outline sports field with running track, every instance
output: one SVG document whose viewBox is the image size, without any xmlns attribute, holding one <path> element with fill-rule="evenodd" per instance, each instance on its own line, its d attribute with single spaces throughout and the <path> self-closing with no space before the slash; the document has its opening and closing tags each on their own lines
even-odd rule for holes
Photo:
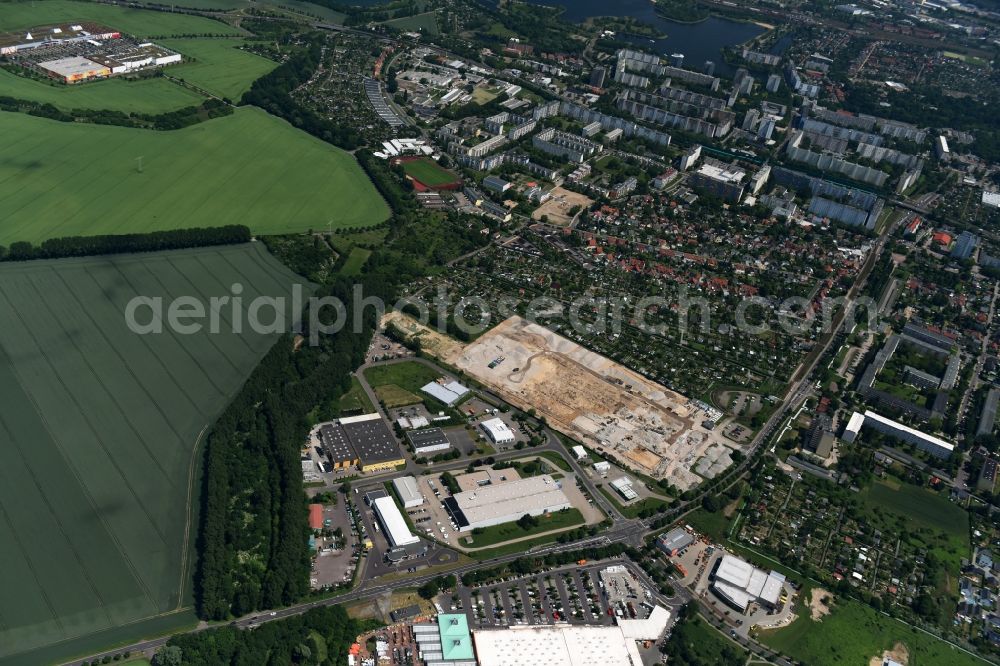
<svg viewBox="0 0 1000 666">
<path fill-rule="evenodd" d="M 454 173 L 438 165 L 434 160 L 427 158 L 402 160 L 401 164 L 404 171 L 407 175 L 429 187 L 434 187 L 451 183 L 460 182 L 460 178 Z"/>
</svg>

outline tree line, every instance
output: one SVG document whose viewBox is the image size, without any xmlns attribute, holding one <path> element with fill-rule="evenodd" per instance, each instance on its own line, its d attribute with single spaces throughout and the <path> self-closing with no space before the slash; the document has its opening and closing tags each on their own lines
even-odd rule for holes
<svg viewBox="0 0 1000 666">
<path fill-rule="evenodd" d="M 66 237 L 49 239 L 36 246 L 26 241 L 13 242 L 9 248 L 0 247 L 0 261 L 22 261 L 87 256 L 150 252 L 208 246 L 230 245 L 249 242 L 252 237 L 250 230 L 244 225 L 230 225 L 214 228 L 193 228 L 135 234 Z"/>
<path fill-rule="evenodd" d="M 341 606 L 315 608 L 303 614 L 265 623 L 250 632 L 230 626 L 203 631 L 174 635 L 153 660 L 154 666 L 213 666 L 249 664 L 306 664 L 339 665 L 347 663 L 349 650 L 356 637 L 366 629 L 365 625 L 349 617 Z M 320 662 L 320 655 L 325 652 L 326 658 Z"/>
<path fill-rule="evenodd" d="M 81 109 L 63 110 L 51 104 L 19 99 L 8 96 L 0 96 L 0 110 L 4 111 L 25 113 L 29 115 L 64 122 L 85 122 L 89 123 L 166 131 L 184 128 L 209 119 L 231 115 L 234 109 L 218 99 L 207 99 L 199 105 L 186 107 L 173 111 L 157 114 L 125 113 L 121 111 L 108 109 Z"/>
<path fill-rule="evenodd" d="M 201 521 L 198 539 L 199 559 L 195 579 L 196 603 L 200 618 L 219 619 L 294 603 L 308 593 L 310 565 L 306 499 L 303 489 L 299 454 L 310 428 L 309 413 L 316 407 L 337 399 L 351 388 L 350 371 L 362 364 L 376 325 L 373 307 L 359 314 L 362 325 L 357 329 L 350 325 L 335 335 L 317 335 L 318 345 L 296 345 L 292 333 L 286 334 L 270 350 L 214 426 L 207 439 L 201 501 Z M 332 284 L 319 287 L 315 296 L 333 296 L 345 304 L 348 322 L 355 321 L 351 281 L 339 276 Z M 397 282 L 379 275 L 360 279 L 365 295 L 390 299 Z M 337 313 L 330 307 L 317 317 L 320 324 L 331 324 Z M 302 332 L 308 338 L 308 320 Z"/>
</svg>

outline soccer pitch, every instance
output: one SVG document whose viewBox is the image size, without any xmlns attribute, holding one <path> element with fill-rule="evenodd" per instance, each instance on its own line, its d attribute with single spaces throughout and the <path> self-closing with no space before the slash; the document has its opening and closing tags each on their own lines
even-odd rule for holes
<svg viewBox="0 0 1000 666">
<path fill-rule="evenodd" d="M 207 305 L 209 297 L 229 295 L 233 283 L 242 283 L 244 303 L 258 295 L 287 296 L 298 279 L 257 244 L 158 253 L 0 264 L 0 453 L 0 655 L 0 662 L 34 663 L 29 651 L 161 615 L 190 604 L 190 551 L 197 528 L 190 508 L 196 505 L 200 439 L 274 342 L 275 335 L 232 332 L 230 308 L 223 308 L 221 333 L 136 335 L 128 330 L 124 314 L 127 302 L 137 295 L 159 297 L 194 296 Z"/>
<path fill-rule="evenodd" d="M 186 39 L 182 40 L 163 40 L 157 43 L 182 54 L 185 58 L 195 60 L 166 68 L 165 73 L 184 80 L 215 95 L 237 102 L 255 80 L 277 67 L 278 63 L 244 50 L 236 48 L 244 42 L 238 39 Z"/>
<path fill-rule="evenodd" d="M 79 123 L 64 123 L 17 113 L 0 113 L 0 122 L 10 139 L 0 160 L 0 246 L 19 241 L 39 242 L 54 237 L 130 233 L 244 223 L 256 234 L 294 233 L 317 229 L 375 226 L 389 217 L 389 208 L 353 157 L 254 107 L 238 108 L 234 114 L 175 131 L 158 131 Z"/>
<path fill-rule="evenodd" d="M 421 158 L 402 162 L 402 166 L 405 173 L 415 179 L 427 186 L 432 187 L 455 182 L 458 180 L 458 176 L 442 167 L 431 159 L 425 158 Z"/>
</svg>

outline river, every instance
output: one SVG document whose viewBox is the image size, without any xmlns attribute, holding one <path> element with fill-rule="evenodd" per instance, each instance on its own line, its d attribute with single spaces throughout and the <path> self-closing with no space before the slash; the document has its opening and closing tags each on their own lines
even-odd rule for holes
<svg viewBox="0 0 1000 666">
<path fill-rule="evenodd" d="M 620 36 L 625 40 L 644 46 L 665 57 L 679 52 L 685 55 L 684 67 L 702 72 L 705 61 L 710 60 L 716 63 L 715 75 L 731 76 L 735 70 L 724 63 L 721 52 L 724 47 L 743 43 L 765 32 L 765 28 L 755 24 L 735 21 L 713 16 L 704 21 L 693 24 L 678 23 L 664 19 L 655 12 L 653 3 L 649 0 L 617 0 L 613 3 L 606 0 L 528 0 L 533 3 L 564 8 L 563 18 L 578 23 L 595 16 L 607 16 L 630 17 L 655 27 L 659 32 L 668 35 L 665 39 L 654 40 L 636 36 Z"/>
</svg>

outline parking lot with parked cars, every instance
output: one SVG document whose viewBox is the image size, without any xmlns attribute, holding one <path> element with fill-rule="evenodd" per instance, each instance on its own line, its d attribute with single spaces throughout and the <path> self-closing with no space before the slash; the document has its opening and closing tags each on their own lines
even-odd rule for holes
<svg viewBox="0 0 1000 666">
<path fill-rule="evenodd" d="M 467 614 L 471 627 L 497 627 L 552 624 L 558 622 L 586 625 L 612 625 L 616 617 L 627 619 L 648 617 L 654 603 L 650 592 L 640 580 L 626 568 L 611 567 L 611 574 L 605 564 L 589 567 L 579 565 L 523 577 L 515 577 L 496 583 L 479 587 L 458 586 L 454 594 L 442 596 L 438 601 L 444 607 Z"/>
</svg>

